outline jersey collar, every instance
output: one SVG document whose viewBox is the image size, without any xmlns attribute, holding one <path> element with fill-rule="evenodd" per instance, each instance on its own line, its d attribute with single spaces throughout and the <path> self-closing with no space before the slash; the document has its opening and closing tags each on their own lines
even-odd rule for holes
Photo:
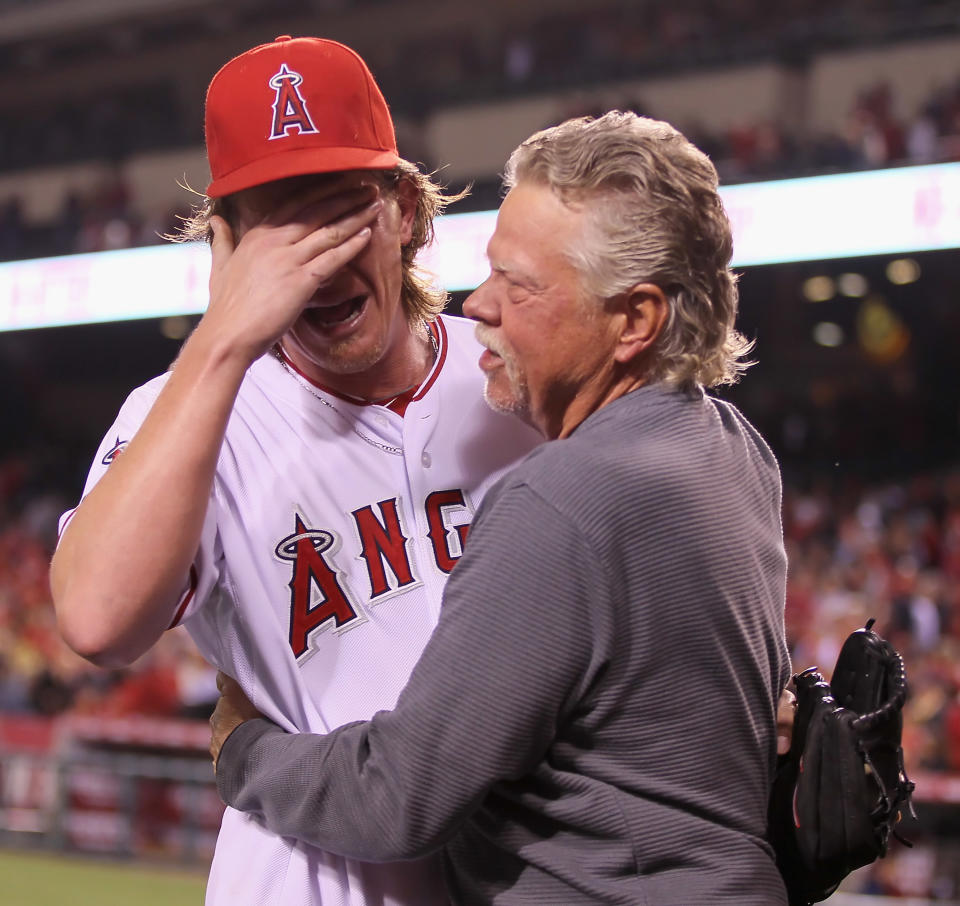
<svg viewBox="0 0 960 906">
<path fill-rule="evenodd" d="M 277 351 L 278 355 L 286 366 L 315 388 L 331 396 L 358 406 L 369 406 L 378 405 L 389 409 L 402 417 L 409 403 L 422 399 L 435 382 L 444 364 L 448 347 L 447 331 L 440 315 L 427 326 L 430 331 L 437 350 L 434 363 L 424 381 L 390 400 L 373 402 L 335 390 L 313 379 L 295 365 L 278 344 Z"/>
</svg>

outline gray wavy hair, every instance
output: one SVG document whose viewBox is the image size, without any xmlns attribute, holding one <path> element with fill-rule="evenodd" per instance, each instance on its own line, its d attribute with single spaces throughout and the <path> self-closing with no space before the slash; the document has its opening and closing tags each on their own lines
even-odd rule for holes
<svg viewBox="0 0 960 906">
<path fill-rule="evenodd" d="M 546 185 L 565 203 L 579 206 L 586 212 L 587 236 L 583 247 L 567 251 L 588 292 L 606 300 L 640 283 L 653 283 L 663 290 L 670 304 L 668 319 L 653 351 L 650 378 L 686 388 L 735 383 L 752 362 L 743 360 L 753 346 L 734 327 L 738 304 L 736 277 L 731 271 L 732 232 L 718 192 L 718 176 L 711 160 L 668 123 L 614 110 L 599 118 L 580 117 L 534 134 L 515 150 L 506 165 L 504 180 L 507 189 L 525 180 Z"/>
</svg>

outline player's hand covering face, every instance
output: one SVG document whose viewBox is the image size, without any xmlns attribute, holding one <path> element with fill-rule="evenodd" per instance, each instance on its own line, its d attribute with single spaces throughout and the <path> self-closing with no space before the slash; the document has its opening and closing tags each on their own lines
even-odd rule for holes
<svg viewBox="0 0 960 906">
<path fill-rule="evenodd" d="M 319 383 L 360 396 L 376 397 L 379 383 L 388 385 L 410 383 L 406 375 L 381 374 L 395 369 L 404 359 L 411 333 L 401 300 L 403 274 L 401 248 L 410 241 L 418 190 L 405 179 L 389 187 L 383 173 L 352 171 L 344 173 L 283 180 L 246 190 L 231 198 L 237 235 L 215 252 L 215 269 L 211 285 L 211 299 L 245 297 L 242 314 L 256 324 L 238 327 L 257 339 L 259 354 L 282 336 L 285 352 L 303 372 Z M 359 376 L 344 387 L 343 375 Z"/>
<path fill-rule="evenodd" d="M 241 192 L 236 199 L 237 216 L 234 230 L 219 215 L 210 219 L 213 232 L 209 307 L 204 320 L 231 348 L 246 354 L 250 362 L 263 353 L 292 326 L 323 285 L 370 242 L 372 224 L 383 204 L 376 186 L 353 186 L 350 191 L 331 195 L 327 192 L 283 198 L 274 211 L 265 210 L 269 187 L 256 187 L 260 194 L 251 205 Z"/>
</svg>

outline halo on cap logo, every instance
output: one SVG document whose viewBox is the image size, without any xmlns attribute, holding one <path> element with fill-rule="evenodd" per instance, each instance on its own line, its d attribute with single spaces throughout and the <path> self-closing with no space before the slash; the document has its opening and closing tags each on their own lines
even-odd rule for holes
<svg viewBox="0 0 960 906">
<path fill-rule="evenodd" d="M 270 140 L 288 137 L 290 129 L 296 129 L 300 134 L 317 132 L 307 110 L 306 104 L 297 87 L 303 80 L 301 74 L 288 68 L 287 64 L 283 63 L 279 71 L 272 76 L 267 84 L 276 91 L 273 107 L 273 122 L 270 136 Z"/>
</svg>

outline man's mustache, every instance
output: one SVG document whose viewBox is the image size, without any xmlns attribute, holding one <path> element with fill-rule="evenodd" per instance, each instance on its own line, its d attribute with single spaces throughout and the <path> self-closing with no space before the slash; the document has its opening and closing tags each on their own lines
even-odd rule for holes
<svg viewBox="0 0 960 906">
<path fill-rule="evenodd" d="M 495 334 L 494 330 L 486 324 L 478 323 L 475 328 L 475 336 L 480 343 L 492 352 L 502 358 L 506 357 L 504 348 Z"/>
</svg>

